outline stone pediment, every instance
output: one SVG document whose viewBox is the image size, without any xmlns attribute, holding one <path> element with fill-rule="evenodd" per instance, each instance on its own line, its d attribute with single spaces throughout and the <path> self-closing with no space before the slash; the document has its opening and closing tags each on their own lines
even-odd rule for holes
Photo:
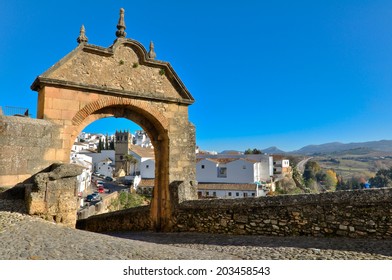
<svg viewBox="0 0 392 280">
<path fill-rule="evenodd" d="M 45 86 L 59 86 L 79 90 L 85 90 L 99 92 L 105 94 L 115 94 L 120 96 L 154 100 L 162 100 L 179 103 L 190 104 L 195 101 L 175 72 L 169 63 L 160 61 L 153 59 L 142 45 L 135 40 L 123 38 L 118 38 L 111 47 L 104 48 L 88 44 L 83 42 L 79 46 L 44 73 L 36 78 L 31 87 L 34 90 L 38 91 Z"/>
</svg>

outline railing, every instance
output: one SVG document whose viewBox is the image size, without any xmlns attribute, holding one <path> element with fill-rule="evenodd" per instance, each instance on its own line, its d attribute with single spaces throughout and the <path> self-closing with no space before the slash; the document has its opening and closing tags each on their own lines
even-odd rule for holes
<svg viewBox="0 0 392 280">
<path fill-rule="evenodd" d="M 30 117 L 29 110 L 28 108 L 18 107 L 6 106 L 2 107 L 4 108 L 0 107 L 0 115 L 11 116 L 23 116 Z"/>
</svg>

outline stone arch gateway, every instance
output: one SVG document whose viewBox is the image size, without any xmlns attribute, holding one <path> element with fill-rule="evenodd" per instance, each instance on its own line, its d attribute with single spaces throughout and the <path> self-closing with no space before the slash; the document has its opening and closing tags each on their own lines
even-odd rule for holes
<svg viewBox="0 0 392 280">
<path fill-rule="evenodd" d="M 190 199 L 196 199 L 195 150 L 195 129 L 188 119 L 188 106 L 195 101 L 169 63 L 156 60 L 152 42 L 148 52 L 139 42 L 125 37 L 124 11 L 122 8 L 116 34 L 117 38 L 111 46 L 106 48 L 88 44 L 83 25 L 78 40 L 79 45 L 71 52 L 35 80 L 31 88 L 38 92 L 38 104 L 37 117 L 54 123 L 60 126 L 59 147 L 50 149 L 46 152 L 45 158 L 55 161 L 68 162 L 73 141 L 88 124 L 96 120 L 110 116 L 126 118 L 139 124 L 149 135 L 154 146 L 156 161 L 155 187 L 150 211 L 154 229 L 170 229 L 173 203 Z M 171 185 L 181 186 L 181 190 L 172 195 Z"/>
</svg>

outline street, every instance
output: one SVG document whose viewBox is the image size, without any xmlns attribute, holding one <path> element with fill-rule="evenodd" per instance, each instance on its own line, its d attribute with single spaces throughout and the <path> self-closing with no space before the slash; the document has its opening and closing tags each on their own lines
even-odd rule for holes
<svg viewBox="0 0 392 280">
<path fill-rule="evenodd" d="M 296 167 L 297 167 L 297 170 L 302 174 L 303 174 L 305 167 L 304 167 L 307 162 L 311 159 L 312 159 L 312 157 L 308 157 L 310 158 L 307 158 L 299 162 Z"/>
</svg>

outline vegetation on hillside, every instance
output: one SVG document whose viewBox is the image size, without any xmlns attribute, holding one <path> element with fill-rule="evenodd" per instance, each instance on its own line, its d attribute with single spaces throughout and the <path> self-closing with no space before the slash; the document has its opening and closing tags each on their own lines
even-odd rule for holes
<svg viewBox="0 0 392 280">
<path fill-rule="evenodd" d="M 113 199 L 108 207 L 109 211 L 114 211 L 126 209 L 140 206 L 144 205 L 149 204 L 149 200 L 145 199 L 147 198 L 136 193 L 120 192 L 118 197 L 115 199 Z"/>
<path fill-rule="evenodd" d="M 324 191 L 335 191 L 338 180 L 336 173 L 333 169 L 322 169 L 318 163 L 314 161 L 310 160 L 305 165 L 305 169 L 303 175 L 303 180 L 307 189 L 312 193 L 316 193 Z"/>
<path fill-rule="evenodd" d="M 371 187 L 379 188 L 388 187 L 392 187 L 392 167 L 388 169 L 382 169 L 377 172 L 375 177 L 371 178 L 369 181 Z"/>
<path fill-rule="evenodd" d="M 249 149 L 245 150 L 244 154 L 262 154 L 262 151 L 258 149 L 254 148 L 254 149 L 247 148 Z"/>
</svg>

